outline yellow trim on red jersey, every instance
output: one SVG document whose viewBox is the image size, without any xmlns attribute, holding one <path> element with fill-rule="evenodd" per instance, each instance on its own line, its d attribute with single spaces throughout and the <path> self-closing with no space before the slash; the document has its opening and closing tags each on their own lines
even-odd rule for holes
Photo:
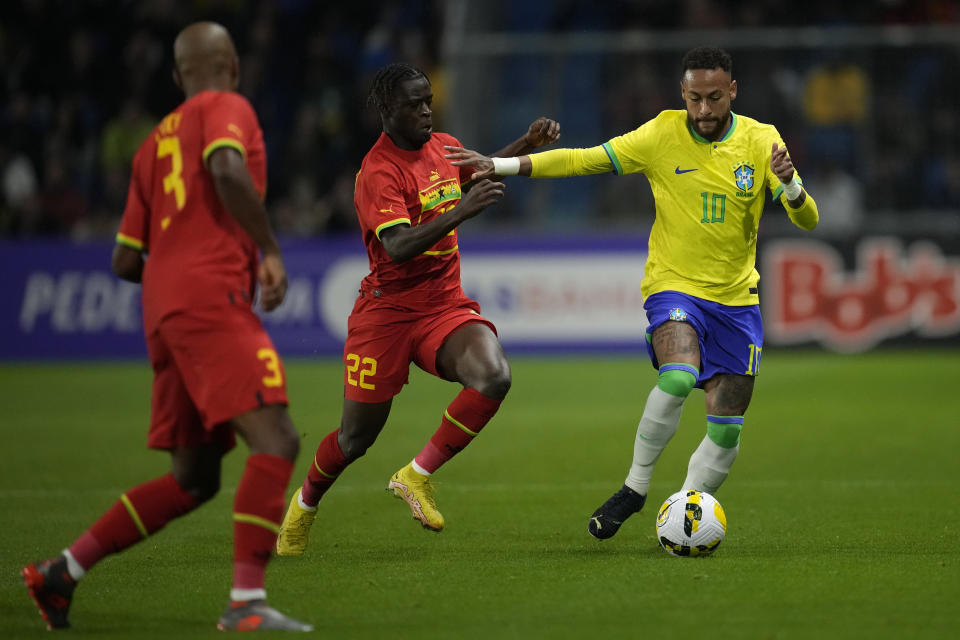
<svg viewBox="0 0 960 640">
<path fill-rule="evenodd" d="M 394 226 L 398 224 L 410 224 L 410 219 L 405 217 L 391 220 L 380 225 L 375 229 L 375 234 L 378 239 L 380 238 L 380 233 L 385 229 Z"/>
<path fill-rule="evenodd" d="M 246 150 L 242 143 L 233 138 L 217 138 L 208 144 L 203 151 L 202 156 L 204 164 L 206 164 L 211 153 L 217 149 L 224 147 L 228 147 L 233 148 L 240 152 L 242 156 L 246 159 Z"/>
<path fill-rule="evenodd" d="M 427 255 L 438 256 L 448 255 L 457 251 L 458 251 L 458 244 L 452 248 L 447 250 L 433 251 L 427 251 L 423 252 L 423 255 Z"/>
<path fill-rule="evenodd" d="M 143 251 L 144 247 L 142 241 L 139 240 L 121 233 L 117 233 L 116 240 L 117 243 L 130 247 L 139 251 Z"/>
</svg>

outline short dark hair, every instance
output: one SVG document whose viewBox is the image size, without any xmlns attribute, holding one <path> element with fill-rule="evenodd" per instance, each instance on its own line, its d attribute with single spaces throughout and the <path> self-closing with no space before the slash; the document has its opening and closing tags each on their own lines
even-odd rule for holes
<svg viewBox="0 0 960 640">
<path fill-rule="evenodd" d="M 732 59 L 728 52 L 721 49 L 713 47 L 697 47 L 687 52 L 683 58 L 681 75 L 685 74 L 688 70 L 697 69 L 705 69 L 709 70 L 720 68 L 727 73 L 732 75 Z"/>
<path fill-rule="evenodd" d="M 412 65 L 404 63 L 392 63 L 380 69 L 375 76 L 367 100 L 367 104 L 375 108 L 382 113 L 387 112 L 389 104 L 401 82 L 422 77 L 430 84 L 429 79 L 423 71 Z"/>
</svg>

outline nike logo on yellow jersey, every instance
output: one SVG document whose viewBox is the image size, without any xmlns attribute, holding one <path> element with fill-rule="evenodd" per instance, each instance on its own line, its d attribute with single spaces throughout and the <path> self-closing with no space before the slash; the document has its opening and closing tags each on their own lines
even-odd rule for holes
<svg viewBox="0 0 960 640">
<path fill-rule="evenodd" d="M 679 175 L 682 174 L 698 170 L 697 168 L 687 169 L 681 169 L 678 165 L 675 170 L 675 174 Z"/>
</svg>

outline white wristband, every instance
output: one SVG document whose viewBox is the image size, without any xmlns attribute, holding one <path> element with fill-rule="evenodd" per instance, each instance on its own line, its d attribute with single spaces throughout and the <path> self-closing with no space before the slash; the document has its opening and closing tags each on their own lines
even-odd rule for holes
<svg viewBox="0 0 960 640">
<path fill-rule="evenodd" d="M 789 183 L 783 184 L 783 192 L 787 199 L 787 201 L 793 201 L 800 197 L 802 190 L 802 186 L 794 175 Z"/>
<path fill-rule="evenodd" d="M 493 170 L 495 175 L 503 176 L 518 175 L 520 166 L 520 159 L 517 157 L 502 158 L 498 157 L 493 157 L 491 160 L 493 164 Z"/>
</svg>

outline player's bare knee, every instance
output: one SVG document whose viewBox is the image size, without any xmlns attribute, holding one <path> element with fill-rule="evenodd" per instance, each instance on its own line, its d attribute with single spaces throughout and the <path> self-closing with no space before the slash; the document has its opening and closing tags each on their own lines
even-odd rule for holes
<svg viewBox="0 0 960 640">
<path fill-rule="evenodd" d="M 341 432 L 341 436 L 338 439 L 338 444 L 345 458 L 351 462 L 363 456 L 372 444 L 374 440 L 363 434 L 358 434 L 348 435 Z"/>
<path fill-rule="evenodd" d="M 203 503 L 211 499 L 216 496 L 220 489 L 220 480 L 217 478 L 201 483 L 197 484 L 185 489 L 199 503 Z"/>
<path fill-rule="evenodd" d="M 295 460 L 299 452 L 300 446 L 300 438 L 292 423 L 288 422 L 282 422 L 280 427 L 276 436 L 276 443 L 277 449 L 276 454 L 290 460 Z"/>
<path fill-rule="evenodd" d="M 246 442 L 252 454 L 266 454 L 279 456 L 292 461 L 296 459 L 300 444 L 300 438 L 284 406 L 272 405 L 245 413 L 233 419 L 232 423 L 235 429 Z"/>
<path fill-rule="evenodd" d="M 755 379 L 750 376 L 727 374 L 720 374 L 711 379 L 705 386 L 706 396 L 705 400 L 708 413 L 726 416 L 741 416 L 745 414 L 750 403 Z"/>
<path fill-rule="evenodd" d="M 220 486 L 219 468 L 215 475 L 208 470 L 186 469 L 175 467 L 172 472 L 175 480 L 182 490 L 190 494 L 199 504 L 211 499 L 219 492 Z"/>
<path fill-rule="evenodd" d="M 350 461 L 353 461 L 363 456 L 369 447 L 364 443 L 353 440 L 349 440 L 346 447 L 342 447 L 344 458 Z"/>
<path fill-rule="evenodd" d="M 502 399 L 506 397 L 512 385 L 512 378 L 511 373 L 508 367 L 502 367 L 496 371 L 489 373 L 474 387 L 476 391 L 487 397 L 497 399 Z"/>
</svg>

